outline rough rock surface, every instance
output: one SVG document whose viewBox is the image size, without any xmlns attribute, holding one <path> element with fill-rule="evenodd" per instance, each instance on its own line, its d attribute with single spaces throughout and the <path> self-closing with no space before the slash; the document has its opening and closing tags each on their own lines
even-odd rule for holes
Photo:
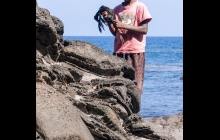
<svg viewBox="0 0 220 140">
<path fill-rule="evenodd" d="M 92 140 L 94 139 L 78 114 L 78 111 L 76 107 L 72 105 L 71 101 L 71 97 L 67 94 L 64 95 L 57 90 L 53 88 L 53 87 L 46 84 L 41 83 L 43 84 L 38 83 L 36 86 L 36 107 L 37 105 L 36 112 L 36 125 L 38 133 L 45 139 L 73 139 L 88 140 Z M 67 101 L 70 100 L 69 102 Z"/>
<path fill-rule="evenodd" d="M 152 122 L 146 122 L 138 113 L 140 110 L 140 96 L 134 78 L 134 70 L 128 62 L 121 58 L 109 54 L 98 47 L 90 43 L 77 40 L 63 40 L 63 32 L 64 26 L 61 20 L 55 16 L 51 16 L 47 9 L 39 8 L 36 1 L 36 139 L 53 140 L 57 139 L 61 140 L 65 139 L 72 140 L 146 140 L 148 139 L 157 140 L 161 139 L 168 140 L 174 139 L 174 137 L 166 137 L 157 133 L 157 129 L 153 129 Z"/>
<path fill-rule="evenodd" d="M 174 140 L 183 140 L 183 113 L 178 113 L 180 114 L 171 115 L 173 116 L 158 117 L 150 119 L 147 119 L 143 121 L 150 125 L 150 126 L 156 135 L 157 134 L 161 137 L 168 137 L 168 138 L 172 136 Z"/>
<path fill-rule="evenodd" d="M 58 18 L 54 16 L 51 16 L 55 26 L 56 31 L 57 31 L 58 36 L 59 34 L 58 38 L 59 37 L 58 39 L 60 43 L 61 42 L 63 45 L 63 40 L 64 26 L 63 22 Z"/>
<path fill-rule="evenodd" d="M 72 45 L 65 46 L 62 50 L 62 54 L 60 57 L 60 61 L 64 62 L 66 61 L 74 65 L 87 70 L 93 73 L 98 74 L 104 76 L 122 76 L 125 78 L 129 78 L 130 80 L 134 80 L 134 70 L 130 64 L 126 61 L 123 59 L 119 59 L 116 57 L 111 55 L 97 47 L 92 44 L 78 40 L 74 41 L 69 41 L 69 45 L 70 43 Z M 99 56 L 98 58 L 96 57 Z"/>
</svg>

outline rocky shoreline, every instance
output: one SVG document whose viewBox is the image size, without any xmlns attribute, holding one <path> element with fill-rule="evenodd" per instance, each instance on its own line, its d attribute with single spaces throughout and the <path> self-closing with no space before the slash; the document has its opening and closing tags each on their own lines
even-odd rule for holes
<svg viewBox="0 0 220 140">
<path fill-rule="evenodd" d="M 182 140 L 182 127 L 183 117 L 182 113 L 167 117 L 163 117 L 148 119 L 144 120 L 138 113 L 140 110 L 140 98 L 134 77 L 134 68 L 125 60 L 109 54 L 98 47 L 90 43 L 77 40 L 63 40 L 64 25 L 60 19 L 51 15 L 48 10 L 38 6 L 36 0 L 36 139 L 49 140 L 55 139 L 82 140 L 171 140 Z"/>
</svg>

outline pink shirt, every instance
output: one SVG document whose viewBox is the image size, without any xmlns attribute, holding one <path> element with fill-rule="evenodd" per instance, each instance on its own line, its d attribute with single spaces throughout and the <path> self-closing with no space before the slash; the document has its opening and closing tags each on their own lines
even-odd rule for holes
<svg viewBox="0 0 220 140">
<path fill-rule="evenodd" d="M 124 29 L 118 29 L 116 32 L 116 34 L 114 42 L 114 52 L 117 53 L 125 53 L 123 54 L 132 53 L 136 53 L 145 52 L 146 40 L 146 34 L 140 34 L 129 32 L 128 30 Z M 150 20 L 151 21 L 152 18 L 146 6 L 142 3 L 138 1 L 136 1 L 130 6 L 125 6 L 127 7 L 122 6 L 122 4 L 119 5 L 114 8 L 115 18 L 125 24 L 133 25 L 134 26 L 138 26 L 143 20 L 147 19 L 149 23 Z M 124 44 L 123 45 L 120 39 L 120 34 L 121 34 L 124 40 Z"/>
</svg>

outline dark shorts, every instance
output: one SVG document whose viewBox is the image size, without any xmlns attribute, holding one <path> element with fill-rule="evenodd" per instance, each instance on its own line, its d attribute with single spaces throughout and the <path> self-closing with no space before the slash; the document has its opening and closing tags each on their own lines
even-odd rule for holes
<svg viewBox="0 0 220 140">
<path fill-rule="evenodd" d="M 126 59 L 129 63 L 130 62 L 135 70 L 135 79 L 137 83 L 137 86 L 141 94 L 142 94 L 142 89 L 144 77 L 145 60 L 145 53 L 143 52 L 144 53 L 140 53 L 124 54 L 119 54 L 113 53 L 113 55 L 118 56 L 118 57 Z"/>
</svg>

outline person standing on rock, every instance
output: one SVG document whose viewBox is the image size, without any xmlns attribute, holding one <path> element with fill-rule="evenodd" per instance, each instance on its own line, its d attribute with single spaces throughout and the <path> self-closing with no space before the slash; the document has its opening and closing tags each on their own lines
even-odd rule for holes
<svg viewBox="0 0 220 140">
<path fill-rule="evenodd" d="M 151 20 L 152 18 L 146 6 L 142 3 L 137 0 L 123 0 L 125 1 L 118 5 L 114 8 L 115 19 L 111 22 L 108 22 L 107 17 L 108 17 L 108 13 L 104 11 L 102 15 L 106 22 L 107 21 L 110 32 L 115 36 L 114 45 L 114 51 L 113 55 L 115 55 L 119 57 L 124 58 L 131 63 L 135 70 L 135 79 L 137 83 L 138 90 L 140 91 L 140 94 L 142 94 L 142 89 L 144 77 L 145 59 L 146 33 L 147 35 L 148 28 L 148 24 Z"/>
</svg>

